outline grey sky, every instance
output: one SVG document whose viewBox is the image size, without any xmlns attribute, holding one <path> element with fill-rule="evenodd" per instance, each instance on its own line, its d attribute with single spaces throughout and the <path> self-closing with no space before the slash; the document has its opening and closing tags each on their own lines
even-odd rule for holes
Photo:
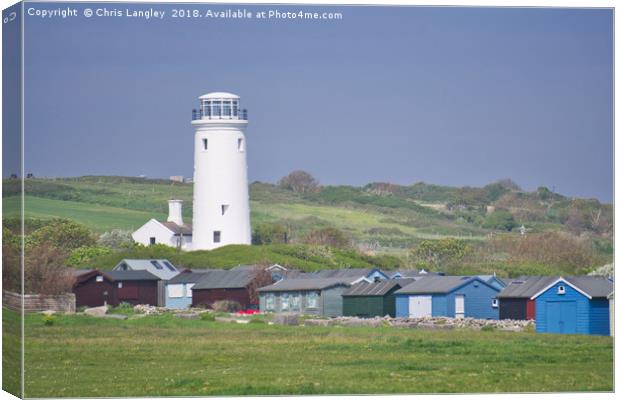
<svg viewBox="0 0 620 400">
<path fill-rule="evenodd" d="M 242 105 L 249 110 L 250 124 L 247 131 L 250 180 L 275 181 L 293 169 L 306 169 L 324 183 L 360 185 L 377 180 L 408 184 L 420 181 L 439 184 L 479 186 L 508 176 L 528 190 L 543 184 L 564 194 L 613 200 L 612 63 L 612 11 L 600 9 L 490 9 L 480 8 L 247 6 L 252 11 L 269 9 L 339 11 L 345 15 L 342 21 L 281 21 L 190 19 L 139 20 L 124 18 L 93 18 L 43 19 L 27 16 L 25 40 L 26 171 L 41 176 L 72 176 L 88 174 L 145 175 L 150 177 L 191 176 L 193 165 L 191 109 L 198 106 L 198 96 L 211 91 L 231 91 L 241 96 Z M 169 13 L 174 5 L 156 5 Z M 219 11 L 227 6 L 201 6 Z"/>
</svg>

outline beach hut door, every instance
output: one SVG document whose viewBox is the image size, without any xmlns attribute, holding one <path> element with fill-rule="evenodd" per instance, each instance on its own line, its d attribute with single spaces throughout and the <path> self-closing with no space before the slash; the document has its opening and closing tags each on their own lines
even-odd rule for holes
<svg viewBox="0 0 620 400">
<path fill-rule="evenodd" d="M 427 317 L 432 316 L 432 296 L 410 296 L 409 303 L 409 311 L 410 317 L 416 318 Z"/>
<path fill-rule="evenodd" d="M 464 318 L 465 314 L 465 308 L 464 295 L 456 295 L 455 298 L 455 317 L 458 318 Z"/>
</svg>

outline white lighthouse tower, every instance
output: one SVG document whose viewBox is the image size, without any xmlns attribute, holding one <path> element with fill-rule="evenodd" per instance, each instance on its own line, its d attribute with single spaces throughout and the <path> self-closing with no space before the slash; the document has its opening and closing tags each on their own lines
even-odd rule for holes
<svg viewBox="0 0 620 400">
<path fill-rule="evenodd" d="M 193 219 L 192 250 L 207 250 L 230 244 L 251 244 L 251 233 L 247 173 L 245 129 L 248 123 L 246 110 L 240 109 L 240 96 L 223 92 L 213 92 L 200 97 L 200 110 L 193 110 L 192 123 L 196 130 L 195 134 Z"/>
</svg>

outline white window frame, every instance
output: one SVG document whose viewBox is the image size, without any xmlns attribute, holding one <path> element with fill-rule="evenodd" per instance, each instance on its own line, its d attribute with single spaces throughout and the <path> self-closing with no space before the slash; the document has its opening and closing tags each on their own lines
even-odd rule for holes
<svg viewBox="0 0 620 400">
<path fill-rule="evenodd" d="M 301 297 L 299 293 L 295 293 L 291 295 L 290 300 L 291 298 L 290 305 L 290 309 L 293 310 L 301 310 Z"/>
<path fill-rule="evenodd" d="M 280 299 L 281 309 L 283 311 L 288 311 L 290 308 L 290 301 L 289 296 L 287 293 L 280 295 Z"/>
<path fill-rule="evenodd" d="M 306 298 L 306 308 L 311 309 L 318 309 L 319 305 L 319 300 L 320 294 L 317 292 L 310 292 L 305 296 Z"/>
<path fill-rule="evenodd" d="M 123 282 L 118 282 L 118 285 L 117 286 L 119 289 L 123 287 Z"/>
<path fill-rule="evenodd" d="M 168 286 L 167 284 L 168 290 L 168 297 L 171 298 L 183 298 L 184 296 L 184 285 L 182 284 L 169 284 Z"/>
<path fill-rule="evenodd" d="M 499 306 L 499 300 L 497 299 L 492 299 L 492 307 L 494 308 L 498 308 Z"/>
<path fill-rule="evenodd" d="M 185 285 L 185 291 L 186 297 L 192 298 L 193 297 L 193 293 L 192 289 L 195 284 L 196 283 L 189 283 Z"/>
<path fill-rule="evenodd" d="M 557 293 L 561 295 L 565 294 L 566 293 L 566 289 L 564 285 L 560 285 L 559 287 L 558 285 Z"/>
<path fill-rule="evenodd" d="M 268 311 L 273 311 L 275 308 L 275 296 L 273 293 L 269 293 L 265 295 L 265 309 Z"/>
<path fill-rule="evenodd" d="M 103 276 L 99 275 L 97 276 L 96 277 L 96 282 L 103 282 L 104 278 L 103 280 Z"/>
</svg>

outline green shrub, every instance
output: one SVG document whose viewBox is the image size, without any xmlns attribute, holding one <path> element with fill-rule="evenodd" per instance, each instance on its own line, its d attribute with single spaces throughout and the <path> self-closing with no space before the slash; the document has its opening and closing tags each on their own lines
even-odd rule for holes
<svg viewBox="0 0 620 400">
<path fill-rule="evenodd" d="M 200 319 L 204 321 L 215 321 L 215 316 L 213 313 L 205 312 L 200 315 Z"/>
<path fill-rule="evenodd" d="M 54 315 L 44 315 L 42 319 L 43 323 L 47 326 L 51 326 L 55 324 L 56 319 Z"/>
</svg>

